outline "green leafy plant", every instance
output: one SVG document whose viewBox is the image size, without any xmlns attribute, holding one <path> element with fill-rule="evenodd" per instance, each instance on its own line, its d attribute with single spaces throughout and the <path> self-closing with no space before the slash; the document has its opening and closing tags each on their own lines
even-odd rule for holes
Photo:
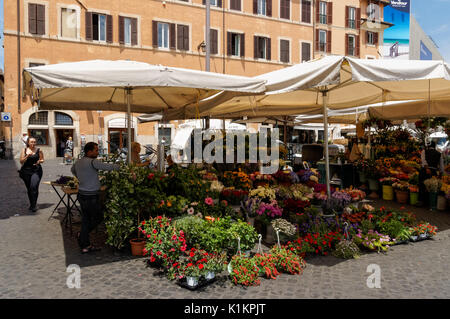
<svg viewBox="0 0 450 319">
<path fill-rule="evenodd" d="M 178 230 L 183 230 L 187 245 L 190 247 L 194 247 L 199 248 L 199 243 L 207 221 L 203 219 L 196 216 L 185 216 L 175 220 L 175 225 Z"/>
<path fill-rule="evenodd" d="M 398 239 L 398 237 L 402 232 L 403 231 L 408 228 L 405 224 L 397 220 L 391 220 L 391 221 L 381 224 L 380 229 L 381 233 L 388 235 L 392 238 Z"/>
<path fill-rule="evenodd" d="M 240 238 L 240 247 L 242 251 L 252 250 L 258 237 L 258 235 L 254 227 L 245 222 L 239 220 L 232 224 L 228 231 L 231 237 L 235 239 Z M 233 240 L 231 245 L 231 249 L 237 250 L 238 246 L 238 240 Z"/>
</svg>

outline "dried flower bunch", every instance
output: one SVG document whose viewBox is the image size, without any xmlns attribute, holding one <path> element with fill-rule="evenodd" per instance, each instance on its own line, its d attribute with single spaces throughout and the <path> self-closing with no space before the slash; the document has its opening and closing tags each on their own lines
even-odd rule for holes
<svg viewBox="0 0 450 319">
<path fill-rule="evenodd" d="M 296 230 L 297 231 L 295 226 L 286 220 L 281 218 L 280 218 L 273 220 L 271 223 L 272 225 L 275 230 L 279 230 L 280 232 L 285 234 L 288 236 L 293 236 L 296 234 Z"/>
</svg>

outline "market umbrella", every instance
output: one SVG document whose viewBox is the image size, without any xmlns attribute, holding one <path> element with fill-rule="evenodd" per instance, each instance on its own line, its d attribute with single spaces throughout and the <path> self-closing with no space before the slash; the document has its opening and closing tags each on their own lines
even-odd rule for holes
<svg viewBox="0 0 450 319">
<path fill-rule="evenodd" d="M 201 116 L 222 117 L 232 116 L 239 112 L 250 114 L 257 111 L 260 116 L 266 111 L 272 115 L 303 114 L 303 110 L 319 109 L 323 111 L 324 127 L 328 127 L 328 110 L 367 105 L 372 103 L 418 99 L 431 100 L 450 96 L 450 83 L 449 66 L 442 61 L 382 60 L 374 60 L 356 59 L 343 56 L 327 56 L 320 59 L 296 65 L 255 77 L 256 79 L 267 80 L 265 94 L 227 99 L 227 92 L 220 93 L 215 97 L 201 103 L 197 111 Z M 193 112 L 192 108 L 184 107 L 183 112 L 171 111 L 166 111 L 165 115 L 168 119 L 187 115 L 192 116 Z M 330 195 L 328 146 L 325 142 L 326 174 L 328 196 Z M 226 102 L 214 103 L 214 99 L 222 99 Z M 329 139 L 326 135 L 325 141 Z"/>
<path fill-rule="evenodd" d="M 153 114 L 144 114 L 140 116 L 137 118 L 140 123 L 145 123 L 150 122 L 161 121 L 163 116 L 161 113 L 157 113 Z"/>
<path fill-rule="evenodd" d="M 125 60 L 114 61 L 102 60 L 85 61 L 57 64 L 25 68 L 23 72 L 24 86 L 24 93 L 30 97 L 33 103 L 37 102 L 40 109 L 93 110 L 103 110 L 128 112 L 128 144 L 131 145 L 131 112 L 150 113 L 196 105 L 198 101 L 222 92 L 230 93 L 229 98 L 235 94 L 256 94 L 265 91 L 265 80 L 178 68 L 169 67 Z"/>
</svg>

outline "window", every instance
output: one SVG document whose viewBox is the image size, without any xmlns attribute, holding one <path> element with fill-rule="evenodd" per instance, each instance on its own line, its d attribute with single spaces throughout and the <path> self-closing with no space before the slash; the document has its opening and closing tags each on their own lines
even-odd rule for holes
<svg viewBox="0 0 450 319">
<path fill-rule="evenodd" d="M 230 9 L 233 10 L 241 11 L 241 0 L 230 0 Z"/>
<path fill-rule="evenodd" d="M 244 42 L 245 34 L 241 34 L 237 33 L 227 32 L 228 52 L 227 50 L 228 55 L 242 57 L 245 55 L 245 46 Z"/>
<path fill-rule="evenodd" d="M 29 3 L 28 6 L 28 21 L 29 33 L 37 35 L 44 35 L 45 33 L 45 7 L 44 5 Z"/>
<path fill-rule="evenodd" d="M 185 25 L 177 25 L 177 49 L 179 50 L 188 51 L 189 49 L 189 26 Z"/>
<path fill-rule="evenodd" d="M 137 18 L 132 18 L 119 16 L 119 44 L 137 45 L 138 43 L 137 28 Z"/>
<path fill-rule="evenodd" d="M 327 48 L 327 32 L 323 30 L 319 30 L 319 48 L 318 50 L 322 52 L 325 52 Z"/>
<path fill-rule="evenodd" d="M 262 59 L 271 60 L 271 39 L 266 37 L 256 36 L 254 38 L 254 57 L 257 58 Z"/>
<path fill-rule="evenodd" d="M 285 19 L 290 19 L 290 0 L 280 0 L 280 18 Z"/>
<path fill-rule="evenodd" d="M 366 34 L 366 43 L 370 45 L 378 45 L 378 33 L 374 32 L 367 31 Z"/>
<path fill-rule="evenodd" d="M 39 145 L 48 145 L 48 130 L 46 129 L 29 129 L 28 132 L 28 136 L 36 139 L 36 144 Z"/>
<path fill-rule="evenodd" d="M 73 121 L 71 117 L 67 114 L 60 112 L 55 112 L 55 125 L 64 125 L 69 126 L 73 125 Z"/>
<path fill-rule="evenodd" d="M 222 7 L 222 0 L 210 0 L 210 6 Z M 204 0 L 202 0 L 202 4 L 205 5 L 206 5 L 206 1 Z"/>
<path fill-rule="evenodd" d="M 290 51 L 289 49 L 290 45 L 290 41 L 288 40 L 280 40 L 280 61 L 284 63 L 289 63 L 290 61 Z"/>
<path fill-rule="evenodd" d="M 348 37 L 347 54 L 348 55 L 355 56 L 355 36 L 351 35 L 346 36 Z"/>
<path fill-rule="evenodd" d="M 306 42 L 302 42 L 301 63 L 302 62 L 310 61 L 311 59 L 311 44 Z"/>
<path fill-rule="evenodd" d="M 301 21 L 305 23 L 311 23 L 311 1 L 309 0 L 302 0 L 302 19 Z"/>
<path fill-rule="evenodd" d="M 48 112 L 46 111 L 42 111 L 44 112 L 37 112 L 30 115 L 28 123 L 30 125 L 48 125 Z"/>
<path fill-rule="evenodd" d="M 167 23 L 158 23 L 158 47 L 161 48 L 169 48 L 169 24 Z"/>
<path fill-rule="evenodd" d="M 348 27 L 354 29 L 356 29 L 356 8 L 352 7 L 348 7 Z"/>
<path fill-rule="evenodd" d="M 323 24 L 327 24 L 327 3 L 322 1 L 321 0 L 320 5 L 319 22 Z"/>
<path fill-rule="evenodd" d="M 61 36 L 67 38 L 77 38 L 77 13 L 75 9 L 63 8 L 61 8 Z"/>
<path fill-rule="evenodd" d="M 113 20 L 111 15 L 90 12 L 86 12 L 86 40 L 90 41 L 94 40 L 96 41 L 112 43 L 113 39 Z"/>
<path fill-rule="evenodd" d="M 253 13 L 256 14 L 263 15 L 271 17 L 272 15 L 272 0 L 253 0 Z"/>
</svg>

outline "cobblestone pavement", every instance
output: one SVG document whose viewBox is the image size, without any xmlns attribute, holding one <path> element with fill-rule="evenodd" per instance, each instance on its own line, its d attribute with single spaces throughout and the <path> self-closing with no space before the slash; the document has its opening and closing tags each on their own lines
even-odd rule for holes
<svg viewBox="0 0 450 319">
<path fill-rule="evenodd" d="M 58 198 L 49 185 L 41 184 L 38 204 L 39 210 L 35 213 L 29 213 L 25 188 L 17 173 L 18 162 L 2 160 L 0 164 L 0 292 L 0 298 L 230 298 L 271 298 L 275 299 L 310 298 L 450 298 L 450 280 L 448 272 L 450 261 L 450 212 L 431 212 L 425 209 L 413 209 L 418 216 L 435 224 L 440 228 L 435 239 L 393 247 L 387 254 L 367 254 L 356 260 L 341 260 L 331 256 L 308 258 L 305 272 L 300 276 L 281 275 L 275 280 L 262 279 L 260 286 L 247 288 L 236 287 L 223 275 L 214 283 L 197 291 L 191 292 L 160 276 L 154 269 L 146 267 L 145 258 L 137 258 L 128 253 L 115 252 L 105 245 L 101 252 L 84 255 L 80 254 L 74 237 L 61 223 L 62 211 L 49 218 Z M 55 180 L 59 174 L 70 174 L 70 167 L 55 160 L 48 160 L 43 164 L 44 174 L 43 181 Z M 81 266 L 81 289 L 69 289 L 65 283 L 69 274 L 65 269 L 73 263 Z M 366 272 L 369 264 L 378 264 L 381 269 L 381 289 L 369 289 L 365 282 L 370 274 Z M 400 206 L 394 203 L 387 203 L 380 201 L 375 206 Z M 98 244 L 102 244 L 102 232 L 96 235 Z M 74 224 L 74 233 L 80 227 Z"/>
</svg>

